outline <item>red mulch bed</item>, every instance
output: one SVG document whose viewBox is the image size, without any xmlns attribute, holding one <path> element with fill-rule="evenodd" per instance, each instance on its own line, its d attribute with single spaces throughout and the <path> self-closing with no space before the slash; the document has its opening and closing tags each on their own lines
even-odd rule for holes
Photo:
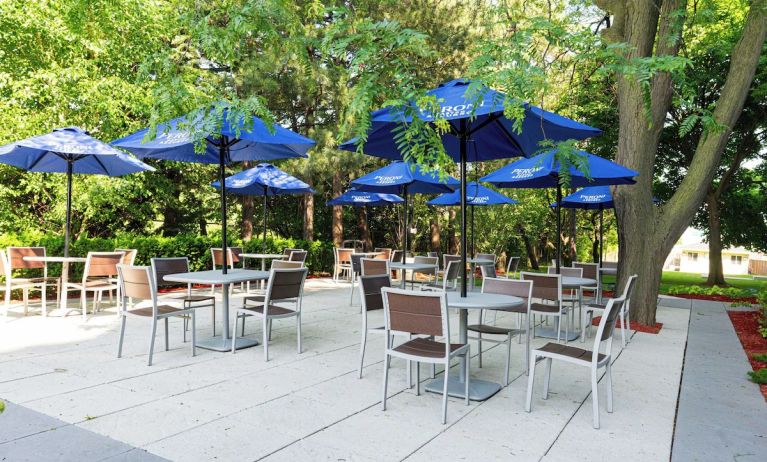
<svg viewBox="0 0 767 462">
<path fill-rule="evenodd" d="M 631 329 L 643 333 L 658 334 L 663 327 L 663 323 L 657 323 L 653 326 L 648 325 L 636 322 L 637 321 L 630 321 Z M 592 325 L 598 326 L 602 316 L 597 316 L 592 320 Z M 621 328 L 621 322 L 619 318 L 616 322 L 616 329 Z"/>
<path fill-rule="evenodd" d="M 754 311 L 728 311 L 729 316 L 735 330 L 746 353 L 750 363 L 754 371 L 762 368 L 767 367 L 767 363 L 754 360 L 752 356 L 760 354 L 767 354 L 767 340 L 758 333 L 760 312 Z M 767 401 L 767 384 L 760 384 L 760 390 Z"/>
</svg>

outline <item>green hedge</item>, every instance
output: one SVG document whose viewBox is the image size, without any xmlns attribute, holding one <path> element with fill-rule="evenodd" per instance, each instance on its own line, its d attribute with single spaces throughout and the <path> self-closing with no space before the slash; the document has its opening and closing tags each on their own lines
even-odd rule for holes
<svg viewBox="0 0 767 462">
<path fill-rule="evenodd" d="M 84 257 L 88 251 L 111 251 L 117 248 L 130 248 L 138 250 L 136 265 L 148 265 L 152 257 L 188 256 L 192 270 L 211 269 L 210 247 L 220 247 L 221 243 L 220 233 L 204 236 L 193 234 L 183 234 L 171 237 L 135 235 L 126 234 L 110 238 L 80 238 L 70 244 L 70 255 Z M 306 263 L 312 273 L 329 272 L 333 264 L 333 242 L 307 241 L 268 236 L 266 241 L 268 253 L 281 253 L 284 248 L 301 248 L 309 250 Z M 48 255 L 63 255 L 63 237 L 31 233 L 20 235 L 6 234 L 0 236 L 0 248 L 4 249 L 10 246 L 45 246 Z M 262 252 L 262 239 L 255 239 L 245 242 L 234 238 L 229 245 L 243 247 L 246 252 L 258 253 Z M 49 264 L 49 275 L 58 276 L 60 272 L 60 265 Z M 248 259 L 248 265 L 261 265 L 258 261 Z M 72 269 L 76 276 L 82 265 L 76 265 Z"/>
</svg>

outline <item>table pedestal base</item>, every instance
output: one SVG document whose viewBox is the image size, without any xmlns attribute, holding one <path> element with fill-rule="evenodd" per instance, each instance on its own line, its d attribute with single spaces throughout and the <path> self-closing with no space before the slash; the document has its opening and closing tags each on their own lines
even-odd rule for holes
<svg viewBox="0 0 767 462">
<path fill-rule="evenodd" d="M 216 336 L 211 338 L 201 339 L 197 339 L 196 346 L 204 349 L 221 352 L 231 351 L 232 347 L 232 338 L 223 340 L 221 336 Z M 236 350 L 252 347 L 259 345 L 258 341 L 254 339 L 240 337 L 236 339 Z"/>
<path fill-rule="evenodd" d="M 557 340 L 557 331 L 556 327 L 539 327 L 535 329 L 535 336 L 538 337 L 553 339 Z M 568 341 L 568 342 L 573 341 L 579 338 L 579 333 L 571 330 L 567 332 L 566 336 L 564 328 L 560 333 L 560 339 Z"/>
<path fill-rule="evenodd" d="M 482 401 L 487 400 L 502 389 L 501 384 L 477 379 L 471 379 L 469 386 L 469 399 L 473 401 Z M 448 380 L 448 395 L 452 397 L 461 398 L 465 398 L 465 383 L 460 381 L 458 377 L 450 377 Z M 435 379 L 425 385 L 425 390 L 431 392 L 441 394 L 443 393 L 443 385 L 444 375 Z"/>
<path fill-rule="evenodd" d="M 66 317 L 72 315 L 80 315 L 81 313 L 80 308 L 57 308 L 48 311 L 47 316 L 50 317 Z"/>
</svg>

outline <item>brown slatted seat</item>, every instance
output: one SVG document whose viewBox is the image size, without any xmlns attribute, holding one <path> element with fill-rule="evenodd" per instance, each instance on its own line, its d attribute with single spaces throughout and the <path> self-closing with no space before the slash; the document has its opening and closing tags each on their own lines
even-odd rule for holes
<svg viewBox="0 0 767 462">
<path fill-rule="evenodd" d="M 523 334 L 524 330 L 496 326 L 492 325 L 478 324 L 468 325 L 467 329 L 470 331 L 475 332 L 482 334 L 505 335 L 510 335 Z"/>
<path fill-rule="evenodd" d="M 393 350 L 405 354 L 423 357 L 438 358 L 444 357 L 445 353 L 445 344 L 440 342 L 424 338 L 415 338 L 417 339 L 410 340 L 394 348 Z M 454 344 L 450 343 L 450 351 L 454 352 L 463 347 L 463 344 Z"/>
<path fill-rule="evenodd" d="M 134 315 L 150 317 L 154 314 L 152 307 L 145 307 L 143 308 L 127 309 L 128 313 Z M 168 305 L 157 305 L 157 314 L 164 315 L 177 312 L 184 311 L 183 309 L 176 307 Z"/>
<path fill-rule="evenodd" d="M 268 312 L 270 315 L 281 316 L 287 315 L 291 315 L 296 313 L 296 311 L 283 307 L 276 305 L 269 305 Z M 261 314 L 263 315 L 264 311 L 264 305 L 258 305 L 254 306 L 247 306 L 242 309 L 246 310 Z"/>
<path fill-rule="evenodd" d="M 531 306 L 532 311 L 543 313 L 557 313 L 560 311 L 560 307 L 555 305 L 546 304 L 540 303 L 532 303 Z"/>
<path fill-rule="evenodd" d="M 555 355 L 566 356 L 573 359 L 586 362 L 591 362 L 592 360 L 593 352 L 592 351 L 572 346 L 549 342 L 542 347 L 535 349 L 538 351 L 548 353 Z M 597 361 L 602 362 L 606 357 L 606 355 L 599 353 L 598 356 Z"/>
</svg>

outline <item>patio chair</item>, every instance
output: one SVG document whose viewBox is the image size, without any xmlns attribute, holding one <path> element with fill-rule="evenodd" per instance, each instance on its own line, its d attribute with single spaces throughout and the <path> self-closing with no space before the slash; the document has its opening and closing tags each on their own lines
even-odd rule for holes
<svg viewBox="0 0 767 462">
<path fill-rule="evenodd" d="M 123 252 L 124 254 L 121 264 L 129 266 L 133 266 L 137 255 L 137 249 L 115 249 L 114 252 Z M 116 298 L 118 299 L 118 303 L 121 299 L 120 292 L 120 285 L 117 277 L 113 277 L 115 278 L 111 278 L 111 282 L 113 282 L 117 285 L 116 294 Z M 112 292 L 109 292 L 110 302 L 111 304 L 113 301 L 112 296 Z"/>
<path fill-rule="evenodd" d="M 12 291 L 18 289 L 22 291 L 22 298 L 25 317 L 28 313 L 29 301 L 29 292 L 33 290 L 41 291 L 41 308 L 43 317 L 47 317 L 47 287 L 55 287 L 57 296 L 60 292 L 61 284 L 61 278 L 48 276 L 47 262 L 23 260 L 27 256 L 35 256 L 42 257 L 46 256 L 46 249 L 42 247 L 8 247 L 8 255 L 7 260 L 0 264 L 0 273 L 5 276 L 5 305 L 4 310 L 7 317 Z M 41 270 L 42 275 L 27 277 L 13 277 L 13 270 L 35 271 Z M 5 253 L 2 258 L 5 260 Z"/>
<path fill-rule="evenodd" d="M 485 322 L 486 310 L 480 310 L 478 324 L 469 325 L 466 330 L 476 333 L 476 336 L 469 336 L 469 339 L 477 340 L 479 352 L 478 356 L 480 369 L 482 366 L 482 342 L 506 345 L 506 358 L 504 372 L 504 386 L 509 384 L 511 353 L 511 345 L 512 337 L 516 335 L 521 339 L 521 334 L 527 334 L 529 329 L 529 319 L 527 321 L 527 328 L 522 329 L 520 317 L 523 313 L 529 318 L 533 286 L 533 281 L 526 281 L 495 278 L 484 278 L 482 288 L 482 293 L 488 293 L 514 296 L 522 298 L 526 303 L 518 307 L 502 311 L 517 314 L 517 329 L 491 325 Z M 529 351 L 525 350 L 525 362 L 527 362 Z M 496 338 L 502 336 L 502 341 Z M 482 335 L 491 336 L 490 339 Z"/>
<path fill-rule="evenodd" d="M 460 262 L 461 258 L 461 256 L 460 255 L 448 254 L 443 254 L 442 259 L 442 269 L 439 273 L 441 276 L 447 269 L 448 265 L 451 261 L 455 261 Z"/>
<path fill-rule="evenodd" d="M 354 252 L 353 249 L 335 248 L 334 251 L 335 262 L 334 264 L 333 281 L 338 283 L 339 276 L 343 276 L 345 272 L 351 279 L 351 272 L 352 268 L 351 261 L 351 256 Z"/>
<path fill-rule="evenodd" d="M 151 264 L 152 272 L 156 289 L 174 287 L 178 287 L 179 283 L 165 281 L 164 276 L 171 274 L 189 272 L 189 265 L 187 257 L 165 257 L 161 258 L 151 258 Z M 216 309 L 215 296 L 211 295 L 197 295 L 192 293 L 192 284 L 188 283 L 184 294 L 176 294 L 168 295 L 168 299 L 182 302 L 184 309 L 211 307 L 212 311 L 212 324 L 213 336 L 216 336 Z M 184 318 L 184 335 L 186 334 L 188 323 L 188 318 Z"/>
<path fill-rule="evenodd" d="M 389 262 L 390 261 L 376 258 L 360 258 L 361 268 L 361 276 L 385 275 L 389 276 Z"/>
<path fill-rule="evenodd" d="M 435 279 L 435 281 L 421 285 L 421 290 L 432 290 L 451 291 L 457 289 L 460 269 L 460 261 L 451 260 L 447 262 L 447 268 L 440 279 Z"/>
<path fill-rule="evenodd" d="M 121 321 L 117 358 L 121 357 L 127 320 L 129 316 L 151 319 L 152 324 L 148 362 L 148 366 L 152 365 L 156 333 L 158 321 L 164 320 L 165 328 L 165 350 L 169 351 L 169 329 L 168 320 L 172 317 L 182 317 L 191 319 L 192 329 L 191 348 L 192 356 L 196 356 L 196 326 L 195 309 L 191 307 L 180 308 L 175 306 L 164 304 L 158 304 L 157 292 L 151 267 L 147 266 L 129 266 L 118 264 L 117 267 L 121 288 L 120 292 L 124 299 L 119 305 Z M 134 307 L 128 308 L 127 299 L 140 300 L 144 302 Z"/>
<path fill-rule="evenodd" d="M 295 251 L 302 251 L 305 249 L 293 248 L 284 248 L 283 251 L 283 255 L 286 257 L 290 257 L 291 253 Z"/>
<path fill-rule="evenodd" d="M 236 352 L 237 322 L 241 319 L 244 324 L 247 316 L 256 316 L 262 318 L 262 341 L 264 348 L 264 357 L 265 361 L 269 360 L 268 348 L 273 320 L 292 317 L 296 318 L 297 344 L 297 352 L 301 355 L 301 313 L 304 283 L 308 272 L 306 267 L 291 269 L 287 268 L 270 270 L 270 275 L 265 294 L 245 297 L 241 308 L 237 308 L 235 312 L 235 327 L 232 334 L 232 353 Z M 275 304 L 280 303 L 294 303 L 294 309 Z"/>
<path fill-rule="evenodd" d="M 385 259 L 390 260 L 391 260 L 392 252 L 392 248 L 384 248 L 376 247 L 375 249 L 374 247 L 374 252 L 378 252 L 382 253 Z"/>
<path fill-rule="evenodd" d="M 432 251 L 428 252 L 427 253 L 427 257 L 437 258 L 437 265 L 438 265 L 437 269 L 438 271 L 442 268 L 439 268 L 440 263 L 439 252 L 435 252 Z"/>
<path fill-rule="evenodd" d="M 415 256 L 413 260 L 413 264 L 424 264 L 433 265 L 433 268 L 414 271 L 411 271 L 411 288 L 414 287 L 415 280 L 416 274 L 426 275 L 429 276 L 429 282 L 433 282 L 437 280 L 438 268 L 438 257 L 419 256 Z"/>
<path fill-rule="evenodd" d="M 394 250 L 391 255 L 391 263 L 404 263 L 405 261 L 404 252 L 401 250 Z M 399 279 L 401 277 L 405 278 L 405 271 L 401 271 L 402 275 L 400 276 L 400 270 L 392 270 L 392 274 L 394 278 Z"/>
<path fill-rule="evenodd" d="M 608 268 L 618 270 L 618 262 L 610 261 L 603 261 L 599 264 L 601 268 Z M 598 297 L 598 301 L 601 303 L 604 290 L 607 284 L 600 278 L 600 285 Z M 608 285 L 613 289 L 615 289 L 615 282 Z"/>
<path fill-rule="evenodd" d="M 485 253 L 477 253 L 475 257 L 475 259 L 480 260 L 485 260 L 492 261 L 494 264 L 496 261 L 496 256 L 495 254 Z"/>
<path fill-rule="evenodd" d="M 272 260 L 270 269 L 284 269 L 288 268 L 290 269 L 301 268 L 304 266 L 303 262 L 294 261 L 278 260 Z"/>
<path fill-rule="evenodd" d="M 535 349 L 530 353 L 530 369 L 526 399 L 526 411 L 531 413 L 534 380 L 536 363 L 539 358 L 545 360 L 545 369 L 543 399 L 548 398 L 552 362 L 554 359 L 589 368 L 591 373 L 591 391 L 593 415 L 593 427 L 598 430 L 600 426 L 598 395 L 598 371 L 602 366 L 606 369 L 605 373 L 607 390 L 607 413 L 613 413 L 613 401 L 611 367 L 612 357 L 611 353 L 612 341 L 612 336 L 618 314 L 621 310 L 625 300 L 621 297 L 608 300 L 597 333 L 592 350 L 587 350 L 576 347 L 554 343 L 546 343 L 543 347 Z M 572 386 L 572 382 L 568 381 L 568 386 Z"/>
<path fill-rule="evenodd" d="M 563 293 L 562 300 L 570 304 L 572 308 L 570 315 L 574 312 L 576 302 L 580 304 L 582 288 L 571 288 L 565 289 L 566 293 Z M 565 277 L 584 278 L 583 273 L 584 269 L 579 267 L 578 268 L 568 267 L 560 267 L 560 276 Z M 546 270 L 548 274 L 556 274 L 556 267 L 550 267 Z"/>
<path fill-rule="evenodd" d="M 483 279 L 486 278 L 498 278 L 497 274 L 495 264 L 480 264 L 479 266 Z"/>
<path fill-rule="evenodd" d="M 308 256 L 308 252 L 304 250 L 293 250 L 289 256 L 288 261 L 294 262 L 298 262 L 304 265 L 307 257 Z"/>
<path fill-rule="evenodd" d="M 453 358 L 463 356 L 465 359 L 463 363 L 465 382 L 465 404 L 469 405 L 470 376 L 469 372 L 470 344 L 450 344 L 450 328 L 447 305 L 447 295 L 443 292 L 417 292 L 383 287 L 382 291 L 384 303 L 385 333 L 386 346 L 384 357 L 384 368 L 382 410 L 386 410 L 389 365 L 392 356 L 416 362 L 416 394 L 420 396 L 420 363 L 444 364 L 442 410 L 442 424 L 446 424 L 450 362 Z M 394 347 L 391 336 L 392 332 L 404 332 L 412 335 L 430 337 L 444 337 L 445 343 L 430 338 L 417 337 Z"/>
<path fill-rule="evenodd" d="M 506 278 L 516 278 L 521 258 L 519 257 L 513 256 L 509 258 L 508 264 L 506 270 Z"/>
<path fill-rule="evenodd" d="M 520 272 L 520 280 L 528 280 L 533 282 L 533 290 L 532 297 L 539 301 L 530 304 L 530 323 L 533 327 L 532 336 L 531 338 L 535 338 L 535 315 L 553 317 L 557 319 L 557 342 L 559 342 L 561 333 L 562 319 L 568 313 L 563 303 L 562 294 L 561 275 L 546 275 L 538 273 Z M 565 322 L 565 345 L 567 342 L 567 337 L 568 331 L 567 322 Z"/>
<path fill-rule="evenodd" d="M 359 276 L 361 273 L 361 259 L 366 256 L 363 254 L 352 253 L 350 257 L 351 265 L 351 276 L 350 299 L 350 306 L 354 305 L 353 304 L 353 297 L 355 289 L 355 285 Z"/>
<path fill-rule="evenodd" d="M 123 252 L 88 252 L 81 282 L 69 282 L 66 287 L 81 291 L 81 311 L 83 322 L 87 317 L 87 301 L 86 299 L 88 291 L 93 293 L 93 306 L 92 310 L 94 314 L 99 310 L 102 296 L 104 292 L 108 293 L 117 289 L 117 283 L 115 282 L 115 276 L 119 280 L 117 267 L 122 261 L 124 254 Z M 121 294 L 123 298 L 126 296 Z M 118 310 L 120 309 L 118 302 Z"/>
<path fill-rule="evenodd" d="M 623 294 L 619 297 L 625 300 L 621 307 L 619 314 L 621 325 L 621 344 L 624 349 L 630 340 L 630 311 L 631 297 L 633 293 L 633 289 L 638 275 L 634 274 L 629 277 L 624 287 Z M 585 341 L 585 337 L 590 334 L 592 322 L 595 314 L 604 312 L 606 305 L 598 302 L 594 302 L 586 305 L 581 331 L 582 335 L 582 342 Z M 627 331 L 629 335 L 625 335 Z"/>
<path fill-rule="evenodd" d="M 212 269 L 215 270 L 223 266 L 224 261 L 223 256 L 223 252 L 221 248 L 211 248 L 212 265 Z M 231 247 L 227 247 L 227 261 L 229 269 L 235 269 L 235 264 L 240 261 L 240 256 L 242 253 L 242 248 L 236 248 L 240 251 L 235 255 Z M 211 294 L 215 293 L 216 285 L 210 285 Z M 234 285 L 230 283 L 229 287 L 230 295 L 233 293 Z M 243 286 L 241 282 L 241 291 Z"/>
</svg>

